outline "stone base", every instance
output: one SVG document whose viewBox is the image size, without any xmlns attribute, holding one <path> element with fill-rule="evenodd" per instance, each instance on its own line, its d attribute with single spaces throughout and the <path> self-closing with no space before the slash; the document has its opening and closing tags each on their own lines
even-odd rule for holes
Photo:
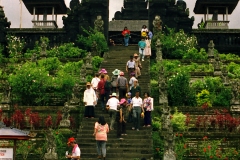
<svg viewBox="0 0 240 160">
<path fill-rule="evenodd" d="M 76 98 L 72 99 L 70 101 L 71 106 L 72 105 L 78 105 L 80 101 L 80 99 Z"/>
<path fill-rule="evenodd" d="M 44 158 L 44 160 L 58 160 L 58 158 L 57 153 L 45 153 Z"/>
<path fill-rule="evenodd" d="M 214 76 L 221 76 L 222 75 L 222 71 L 214 71 Z"/>
<path fill-rule="evenodd" d="M 176 160 L 175 153 L 172 151 L 166 151 L 163 156 L 163 160 Z"/>
<path fill-rule="evenodd" d="M 231 105 L 230 110 L 232 112 L 236 112 L 240 113 L 240 103 L 238 102 L 239 103 L 235 103 Z"/>
<path fill-rule="evenodd" d="M 60 127 L 66 127 L 66 128 L 70 127 L 70 120 L 61 120 L 60 123 Z"/>
</svg>

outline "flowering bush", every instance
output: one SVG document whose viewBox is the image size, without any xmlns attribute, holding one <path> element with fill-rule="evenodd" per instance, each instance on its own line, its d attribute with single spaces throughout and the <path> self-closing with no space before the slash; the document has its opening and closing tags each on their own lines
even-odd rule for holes
<svg viewBox="0 0 240 160">
<path fill-rule="evenodd" d="M 186 127 L 185 123 L 186 119 L 186 115 L 182 114 L 184 113 L 178 112 L 178 111 L 175 107 L 175 112 L 172 117 L 171 122 L 172 125 L 175 130 L 180 131 L 185 131 Z"/>
<path fill-rule="evenodd" d="M 25 45 L 25 44 L 24 40 L 18 37 L 11 35 L 7 35 L 7 47 L 9 55 L 9 57 L 14 58 L 21 58 L 23 57 L 23 53 L 22 51 Z"/>
<path fill-rule="evenodd" d="M 18 141 L 16 152 L 18 154 L 22 155 L 22 159 L 25 160 L 27 160 L 27 158 L 29 154 L 33 149 L 33 143 L 29 140 L 20 140 L 22 141 Z"/>
<path fill-rule="evenodd" d="M 181 134 L 176 133 L 175 138 L 175 142 L 174 151 L 176 155 L 177 160 L 184 160 L 184 156 L 190 149 L 187 144 L 187 140 L 183 137 L 183 134 L 179 133 Z"/>
</svg>

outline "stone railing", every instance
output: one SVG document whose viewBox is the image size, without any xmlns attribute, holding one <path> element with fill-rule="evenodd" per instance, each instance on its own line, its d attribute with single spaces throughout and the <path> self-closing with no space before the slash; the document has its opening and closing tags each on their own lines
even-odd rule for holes
<svg viewBox="0 0 240 160">
<path fill-rule="evenodd" d="M 33 28 L 58 28 L 56 21 L 32 21 L 33 25 Z"/>
<path fill-rule="evenodd" d="M 216 21 L 212 20 L 210 21 L 206 21 L 204 25 L 204 28 L 209 29 L 228 29 L 228 25 L 229 21 Z"/>
</svg>

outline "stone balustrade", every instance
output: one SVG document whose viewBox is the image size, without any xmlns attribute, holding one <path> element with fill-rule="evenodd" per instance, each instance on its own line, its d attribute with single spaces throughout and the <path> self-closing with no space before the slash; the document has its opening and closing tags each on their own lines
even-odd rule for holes
<svg viewBox="0 0 240 160">
<path fill-rule="evenodd" d="M 56 21 L 32 21 L 33 25 L 33 28 L 58 28 Z"/>
<path fill-rule="evenodd" d="M 216 21 L 212 20 L 208 20 L 207 22 L 206 20 L 204 27 L 207 29 L 228 29 L 228 25 L 229 21 L 217 21 L 219 20 Z"/>
</svg>

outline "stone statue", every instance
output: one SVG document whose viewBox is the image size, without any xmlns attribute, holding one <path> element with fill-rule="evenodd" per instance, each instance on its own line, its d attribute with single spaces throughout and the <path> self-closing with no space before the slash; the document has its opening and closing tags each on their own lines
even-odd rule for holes
<svg viewBox="0 0 240 160">
<path fill-rule="evenodd" d="M 213 40 L 210 40 L 209 44 L 208 45 L 208 62 L 210 63 L 214 63 L 214 59 L 215 61 L 214 56 L 214 46 L 215 46 L 213 42 Z"/>
<path fill-rule="evenodd" d="M 79 84 L 75 83 L 75 84 L 72 90 L 73 91 L 72 94 L 72 99 L 70 100 L 70 104 L 78 104 L 80 101 L 79 97 L 80 99 L 80 88 Z"/>
<path fill-rule="evenodd" d="M 85 63 L 87 68 L 90 68 L 88 67 L 92 68 L 92 59 L 91 52 L 88 52 L 86 57 L 85 58 Z"/>
<path fill-rule="evenodd" d="M 32 57 L 31 58 L 31 62 L 37 62 L 37 57 L 36 53 L 33 53 Z"/>
<path fill-rule="evenodd" d="M 240 96 L 239 98 L 240 93 L 239 95 L 240 89 L 240 82 L 238 80 L 234 80 L 231 84 L 232 84 L 232 104 L 239 104 L 239 103 Z"/>
<path fill-rule="evenodd" d="M 47 144 L 47 153 L 45 153 L 44 158 L 46 160 L 57 160 L 58 158 L 56 151 L 56 143 L 55 138 L 53 134 L 53 130 L 51 128 L 47 131 L 46 132 L 46 136 L 45 136 Z"/>
<path fill-rule="evenodd" d="M 94 29 L 98 31 L 103 33 L 104 31 L 103 24 L 104 26 L 104 21 L 102 20 L 102 16 L 100 15 L 98 15 L 96 20 L 94 22 Z"/>
<path fill-rule="evenodd" d="M 227 67 L 225 65 L 222 70 L 222 76 L 221 76 L 223 83 L 225 86 L 229 85 L 229 80 Z"/>
<path fill-rule="evenodd" d="M 3 95 L 2 102 L 0 103 L 9 103 L 11 100 L 11 87 L 8 81 L 4 81 L 6 82 L 3 82 L 2 87 L 3 85 L 3 92 L 4 90 Z"/>
<path fill-rule="evenodd" d="M 47 55 L 46 51 L 47 45 L 45 41 L 43 40 L 41 43 L 41 49 L 40 56 L 43 57 L 47 57 Z"/>
<path fill-rule="evenodd" d="M 160 32 L 162 31 L 162 21 L 159 15 L 156 15 L 154 21 L 153 19 L 153 24 L 154 28 L 153 26 L 153 31 L 154 35 L 155 35 Z"/>
<path fill-rule="evenodd" d="M 70 126 L 70 122 L 69 117 L 70 116 L 69 111 L 70 111 L 68 102 L 65 102 L 65 103 L 62 109 L 62 120 L 60 122 L 60 127 L 69 127 Z"/>
<path fill-rule="evenodd" d="M 83 65 L 80 70 L 80 79 L 82 83 L 86 83 L 86 65 Z"/>
<path fill-rule="evenodd" d="M 92 57 L 93 56 L 99 56 L 98 50 L 97 49 L 97 45 L 96 41 L 93 41 L 91 48 Z"/>
<path fill-rule="evenodd" d="M 162 61 L 162 46 L 161 48 L 162 44 L 159 38 L 158 38 L 156 42 L 156 57 L 157 61 Z"/>
<path fill-rule="evenodd" d="M 163 65 L 160 69 L 159 82 L 159 103 L 161 104 L 168 103 L 167 92 L 167 86 L 166 79 L 164 75 L 164 70 Z"/>
<path fill-rule="evenodd" d="M 218 55 L 217 53 L 214 61 L 214 76 L 222 76 L 221 66 L 221 62 L 219 57 L 219 53 Z"/>
</svg>

